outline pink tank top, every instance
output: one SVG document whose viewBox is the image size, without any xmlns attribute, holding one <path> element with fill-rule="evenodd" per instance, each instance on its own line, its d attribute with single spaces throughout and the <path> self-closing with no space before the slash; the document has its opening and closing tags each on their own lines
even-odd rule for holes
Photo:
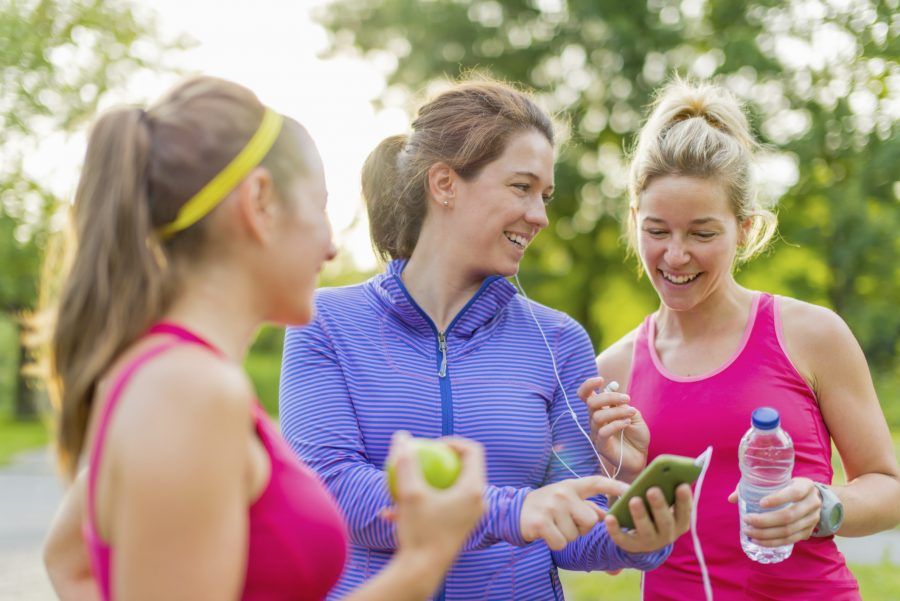
<svg viewBox="0 0 900 601">
<path fill-rule="evenodd" d="M 282 439 L 259 403 L 255 402 L 252 408 L 256 432 L 269 457 L 271 465 L 270 479 L 260 497 L 249 506 L 249 535 L 245 579 L 241 599 L 257 601 L 294 600 L 321 600 L 337 581 L 343 568 L 347 550 L 347 531 L 337 504 L 314 473 L 300 462 Z M 115 550 L 101 538 L 96 530 L 95 499 L 96 477 L 102 457 L 103 443 L 110 418 L 131 376 L 143 365 L 155 357 L 180 344 L 199 344 L 219 353 L 210 344 L 180 326 L 162 322 L 152 327 L 147 335 L 167 335 L 165 341 L 134 358 L 123 367 L 113 382 L 104 405 L 91 451 L 86 495 L 87 517 L 83 531 L 94 574 L 104 600 L 111 600 L 111 575 L 115 565 Z"/>
<path fill-rule="evenodd" d="M 858 586 L 832 538 L 811 538 L 796 544 L 790 557 L 779 564 L 765 565 L 751 561 L 742 551 L 739 539 L 739 517 L 737 505 L 726 500 L 739 481 L 738 443 L 750 425 L 751 411 L 760 406 L 772 406 L 780 412 L 783 427 L 793 439 L 795 450 L 794 476 L 802 476 L 830 485 L 832 478 L 830 436 L 818 407 L 816 396 L 788 358 L 784 349 L 778 305 L 770 294 L 757 293 L 742 340 L 736 353 L 711 374 L 685 378 L 667 372 L 655 350 L 655 323 L 652 314 L 645 319 L 635 339 L 629 391 L 634 406 L 640 410 L 651 431 L 649 460 L 666 453 L 696 457 L 710 444 L 714 450 L 698 504 L 698 534 L 709 571 L 715 601 L 798 599 L 860 600 Z M 704 598 L 701 573 L 689 534 L 677 539 L 672 555 L 662 566 L 644 575 L 644 598 L 648 600 L 696 601 Z"/>
</svg>

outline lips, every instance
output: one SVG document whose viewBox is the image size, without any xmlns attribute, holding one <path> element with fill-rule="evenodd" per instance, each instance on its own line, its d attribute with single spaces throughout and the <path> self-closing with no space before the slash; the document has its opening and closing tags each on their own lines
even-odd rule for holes
<svg viewBox="0 0 900 601">
<path fill-rule="evenodd" d="M 506 231 L 505 230 L 504 235 L 512 244 L 523 250 L 527 247 L 530 241 L 530 238 L 522 234 L 514 232 Z"/>
</svg>

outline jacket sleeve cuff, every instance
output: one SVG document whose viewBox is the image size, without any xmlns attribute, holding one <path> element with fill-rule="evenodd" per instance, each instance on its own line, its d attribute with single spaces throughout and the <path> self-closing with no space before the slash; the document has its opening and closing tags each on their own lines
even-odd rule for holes
<svg viewBox="0 0 900 601">
<path fill-rule="evenodd" d="M 485 496 L 488 509 L 485 519 L 488 526 L 490 537 L 517 546 L 523 546 L 528 543 L 522 538 L 521 527 L 521 516 L 522 508 L 525 498 L 533 489 L 530 488 L 502 487 L 488 486 Z"/>
</svg>

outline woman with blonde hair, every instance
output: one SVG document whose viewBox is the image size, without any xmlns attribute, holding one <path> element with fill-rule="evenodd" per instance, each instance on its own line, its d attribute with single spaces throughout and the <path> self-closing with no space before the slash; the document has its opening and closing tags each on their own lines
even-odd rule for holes
<svg viewBox="0 0 900 601">
<path fill-rule="evenodd" d="M 660 299 L 660 307 L 637 328 L 598 355 L 599 374 L 625 384 L 621 393 L 594 393 L 603 379 L 587 380 L 579 392 L 591 412 L 595 440 L 606 461 L 616 460 L 623 451 L 626 473 L 637 473 L 648 460 L 666 452 L 695 457 L 712 444 L 712 460 L 697 508 L 697 528 L 716 601 L 751 599 L 859 599 L 858 587 L 834 541 L 834 536 L 862 536 L 895 527 L 900 519 L 900 475 L 889 432 L 862 351 L 843 319 L 828 309 L 793 299 L 744 288 L 735 281 L 734 266 L 761 252 L 775 231 L 775 215 L 759 205 L 753 186 L 752 161 L 756 146 L 744 113 L 735 98 L 722 87 L 676 81 L 663 89 L 639 137 L 630 172 L 629 242 Z M 750 424 L 751 411 L 762 405 L 776 408 L 797 452 L 790 485 L 762 500 L 766 513 L 749 514 L 741 525 L 734 490 L 739 481 L 738 444 Z M 687 537 L 678 540 L 668 562 L 644 577 L 644 599 L 691 601 L 705 597 L 698 560 Z M 784 562 L 766 565 L 752 561 L 742 551 L 741 534 L 760 547 L 795 546 Z M 831 440 L 839 450 L 848 484 L 832 486 Z"/>
<path fill-rule="evenodd" d="M 48 570 L 61 598 L 184 599 L 321 599 L 339 578 L 345 563 L 347 530 L 335 501 L 314 474 L 294 457 L 260 406 L 241 364 L 257 329 L 264 321 L 303 325 L 313 316 L 312 297 L 318 271 L 335 253 L 325 209 L 327 195 L 322 166 L 315 145 L 302 125 L 264 106 L 250 90 L 236 84 L 207 76 L 187 79 L 149 108 L 118 108 L 103 114 L 93 127 L 72 212 L 75 250 L 58 304 L 50 351 L 50 392 L 61 410 L 58 445 L 61 465 L 68 477 L 87 467 L 66 498 L 45 547 Z M 398 502 L 394 512 L 401 552 L 374 580 L 352 594 L 353 599 L 425 599 L 433 590 L 482 512 L 483 462 L 479 445 L 459 439 L 449 442 L 462 456 L 463 470 L 456 485 L 441 492 L 426 486 L 403 436 L 392 446 L 397 456 Z"/>
</svg>

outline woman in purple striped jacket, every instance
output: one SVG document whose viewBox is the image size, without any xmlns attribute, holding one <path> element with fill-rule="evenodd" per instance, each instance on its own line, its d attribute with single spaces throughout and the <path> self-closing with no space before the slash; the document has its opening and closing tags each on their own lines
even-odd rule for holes
<svg viewBox="0 0 900 601">
<path fill-rule="evenodd" d="M 605 494 L 622 494 L 624 484 L 598 476 L 597 455 L 579 428 L 589 430 L 587 413 L 576 394 L 579 384 L 596 373 L 592 345 L 585 331 L 570 317 L 522 298 L 505 278 L 516 274 L 528 243 L 548 224 L 545 206 L 552 194 L 554 153 L 552 122 L 527 95 L 497 82 L 472 82 L 455 85 L 420 108 L 411 136 L 390 136 L 368 158 L 362 178 L 374 246 L 389 263 L 387 271 L 360 285 L 318 291 L 316 319 L 308 326 L 287 331 L 280 391 L 281 430 L 298 455 L 321 475 L 346 514 L 352 543 L 347 569 L 331 596 L 338 599 L 380 570 L 396 550 L 396 535 L 383 510 L 390 505 L 382 470 L 392 433 L 400 428 L 419 436 L 462 435 L 482 442 L 487 454 L 489 484 L 483 493 L 487 512 L 434 598 L 444 600 L 562 599 L 557 568 L 578 570 L 653 569 L 668 557 L 671 542 L 687 530 L 691 502 L 689 489 L 683 486 L 673 509 L 660 496 L 652 505 L 652 517 L 636 502 L 634 531 L 623 532 L 611 516 L 604 518 Z M 586 478 L 569 478 L 569 469 Z"/>
</svg>

